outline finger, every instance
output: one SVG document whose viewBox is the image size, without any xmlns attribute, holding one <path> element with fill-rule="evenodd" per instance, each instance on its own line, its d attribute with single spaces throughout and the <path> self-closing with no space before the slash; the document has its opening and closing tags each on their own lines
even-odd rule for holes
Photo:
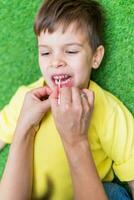
<svg viewBox="0 0 134 200">
<path fill-rule="evenodd" d="M 58 87 L 56 87 L 52 90 L 54 91 L 50 94 L 49 99 L 50 99 L 50 103 L 52 106 L 53 107 L 58 105 L 58 101 L 59 91 Z"/>
<path fill-rule="evenodd" d="M 72 93 L 71 88 L 67 87 L 63 87 L 65 88 L 62 88 L 59 90 L 60 102 L 62 105 L 70 104 L 72 101 Z"/>
<path fill-rule="evenodd" d="M 88 99 L 86 93 L 82 92 L 80 96 L 81 96 L 81 100 L 83 109 L 84 109 L 84 113 L 88 110 L 89 110 L 90 105 L 89 104 Z"/>
<path fill-rule="evenodd" d="M 72 87 L 72 100 L 73 104 L 76 104 L 77 102 L 77 105 L 81 105 L 81 101 L 80 90 L 78 88 L 74 87 Z"/>
<path fill-rule="evenodd" d="M 88 102 L 90 106 L 91 111 L 93 111 L 94 106 L 94 102 L 95 98 L 94 93 L 92 90 L 84 89 L 83 88 L 83 92 L 86 94 L 88 101 Z"/>
<path fill-rule="evenodd" d="M 42 110 L 43 112 L 47 112 L 50 108 L 51 107 L 50 103 L 50 99 L 48 99 L 46 100 L 41 102 Z"/>
<path fill-rule="evenodd" d="M 47 86 L 43 87 L 37 88 L 33 90 L 32 91 L 32 92 L 35 96 L 41 100 L 43 100 L 43 96 L 44 97 L 48 95 L 49 96 L 52 92 L 52 90 Z"/>
</svg>

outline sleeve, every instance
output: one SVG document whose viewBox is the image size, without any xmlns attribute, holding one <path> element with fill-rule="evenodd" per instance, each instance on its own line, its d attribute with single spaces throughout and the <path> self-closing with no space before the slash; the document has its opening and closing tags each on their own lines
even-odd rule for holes
<svg viewBox="0 0 134 200">
<path fill-rule="evenodd" d="M 9 104 L 5 106 L 1 112 L 0 113 L 0 138 L 3 142 L 8 143 L 10 144 L 12 141 L 16 126 L 17 122 L 21 109 L 25 95 L 27 91 L 26 87 L 25 86 L 21 86 L 23 87 L 20 87 L 12 98 Z"/>
<path fill-rule="evenodd" d="M 118 178 L 122 181 L 129 181 L 134 180 L 134 119 L 132 115 L 126 108 L 122 103 L 119 103 L 118 106 L 114 107 L 113 111 L 105 121 L 104 125 L 105 127 L 103 137 L 101 140 L 104 150 L 107 154 L 109 158 L 113 161 L 113 168 L 114 172 Z"/>
<path fill-rule="evenodd" d="M 38 87 L 43 87 L 43 85 L 45 85 L 44 79 L 45 78 L 41 77 L 35 82 L 30 84 L 31 85 L 26 86 L 22 86 L 20 87 L 12 98 L 9 104 L 5 106 L 3 110 L 1 111 L 0 112 L 0 138 L 3 142 L 8 143 L 10 144 L 12 141 L 16 126 L 19 115 L 23 104 L 24 98 L 26 93 L 31 90 Z"/>
</svg>

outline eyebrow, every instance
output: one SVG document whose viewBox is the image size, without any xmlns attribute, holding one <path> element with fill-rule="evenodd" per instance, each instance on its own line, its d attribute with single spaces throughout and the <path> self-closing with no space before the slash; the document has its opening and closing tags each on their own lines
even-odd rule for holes
<svg viewBox="0 0 134 200">
<path fill-rule="evenodd" d="M 67 43 L 63 45 L 66 46 L 71 46 L 75 45 L 78 46 L 83 47 L 83 45 L 79 43 Z M 47 45 L 39 44 L 38 47 L 50 47 Z"/>
</svg>

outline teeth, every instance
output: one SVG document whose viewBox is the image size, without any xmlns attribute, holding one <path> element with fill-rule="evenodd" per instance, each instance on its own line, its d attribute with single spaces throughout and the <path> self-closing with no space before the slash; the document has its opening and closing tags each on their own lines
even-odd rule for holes
<svg viewBox="0 0 134 200">
<path fill-rule="evenodd" d="M 65 75 L 65 78 L 69 77 L 67 76 L 69 75 Z"/>
<path fill-rule="evenodd" d="M 67 84 L 70 80 L 70 78 L 61 82 L 60 81 L 59 79 L 55 79 L 55 84 L 58 85 L 59 85 L 59 81 L 61 84 Z"/>
<path fill-rule="evenodd" d="M 53 78 L 57 80 L 61 79 L 68 78 L 68 75 L 60 75 L 58 76 L 53 76 Z"/>
<path fill-rule="evenodd" d="M 60 83 L 59 79 L 55 79 L 55 84 L 59 85 L 59 81 Z"/>
</svg>

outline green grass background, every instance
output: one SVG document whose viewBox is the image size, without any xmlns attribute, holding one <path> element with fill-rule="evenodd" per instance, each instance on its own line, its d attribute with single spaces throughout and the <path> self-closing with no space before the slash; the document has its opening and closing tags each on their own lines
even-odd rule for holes
<svg viewBox="0 0 134 200">
<path fill-rule="evenodd" d="M 28 84 L 36 80 L 40 75 L 38 64 L 36 40 L 33 31 L 33 27 L 34 17 L 42 1 L 43 0 L 0 0 L 0 109 L 2 109 L 4 105 L 8 103 L 11 97 L 15 92 L 20 85 L 24 84 Z M 103 6 L 106 12 L 106 19 L 104 32 L 105 48 L 106 50 L 105 57 L 101 65 L 100 69 L 93 72 L 92 79 L 98 83 L 104 88 L 111 92 L 121 100 L 134 115 L 134 61 L 133 57 L 134 53 L 134 34 L 133 30 L 134 26 L 134 13 L 133 15 L 134 7 L 134 0 L 98 0 Z M 10 146 L 6 146 L 0 153 L 0 176 L 2 175 L 8 152 Z"/>
</svg>

